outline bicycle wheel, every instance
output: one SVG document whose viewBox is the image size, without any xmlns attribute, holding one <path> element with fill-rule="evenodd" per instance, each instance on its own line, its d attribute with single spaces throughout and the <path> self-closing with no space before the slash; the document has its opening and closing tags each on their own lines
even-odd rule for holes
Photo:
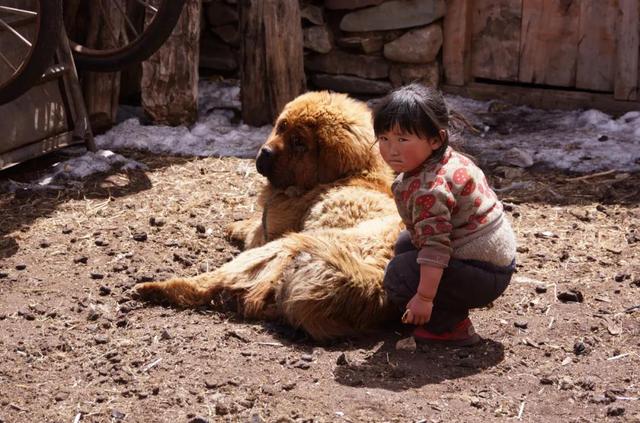
<svg viewBox="0 0 640 423">
<path fill-rule="evenodd" d="M 60 0 L 0 0 L 0 104 L 7 103 L 17 98 L 37 83 L 45 71 L 52 63 L 53 55 L 59 40 L 60 28 L 62 20 L 62 9 Z"/>
<path fill-rule="evenodd" d="M 158 50 L 172 32 L 180 16 L 185 0 L 81 0 L 79 7 L 76 11 L 65 10 L 65 22 L 71 46 L 77 66 L 83 69 L 100 72 L 108 72 L 117 71 L 129 65 L 145 60 Z M 85 22 L 85 29 L 70 28 L 70 21 L 77 26 L 78 22 Z M 68 16 L 75 15 L 75 19 Z"/>
</svg>

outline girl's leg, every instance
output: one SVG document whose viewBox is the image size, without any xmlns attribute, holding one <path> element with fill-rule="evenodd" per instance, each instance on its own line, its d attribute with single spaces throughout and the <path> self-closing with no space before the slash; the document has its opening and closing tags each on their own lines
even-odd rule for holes
<svg viewBox="0 0 640 423">
<path fill-rule="evenodd" d="M 514 267 L 500 268 L 487 263 L 452 259 L 443 274 L 434 302 L 434 306 L 430 322 L 425 326 L 430 332 L 441 333 L 450 331 L 460 322 L 468 317 L 469 309 L 486 306 L 500 296 L 509 284 Z M 402 313 L 405 309 L 407 304 L 417 291 L 420 278 L 420 265 L 416 262 L 418 251 L 414 249 L 395 256 L 390 262 L 385 272 L 384 285 L 388 298 Z"/>
<path fill-rule="evenodd" d="M 431 319 L 424 327 L 434 333 L 441 333 L 451 331 L 460 322 L 468 317 L 469 309 L 486 306 L 499 297 L 505 290 L 510 282 L 514 266 L 502 268 L 486 263 L 467 260 L 463 261 L 452 259 L 443 274 L 434 302 L 434 306 Z"/>
</svg>

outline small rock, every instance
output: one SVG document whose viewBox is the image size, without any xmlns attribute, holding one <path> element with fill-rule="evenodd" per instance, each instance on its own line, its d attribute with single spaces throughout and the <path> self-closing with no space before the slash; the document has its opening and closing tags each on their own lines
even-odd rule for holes
<svg viewBox="0 0 640 423">
<path fill-rule="evenodd" d="M 41 249 L 42 248 L 47 248 L 51 245 L 49 241 L 47 240 L 42 240 L 39 245 Z"/>
<path fill-rule="evenodd" d="M 286 391 L 290 391 L 295 388 L 296 384 L 297 386 L 296 382 L 291 382 L 282 385 L 282 389 Z"/>
<path fill-rule="evenodd" d="M 518 246 L 516 249 L 517 252 L 520 253 L 528 253 L 530 251 L 528 247 L 522 246 Z"/>
<path fill-rule="evenodd" d="M 201 417 L 196 417 L 190 420 L 189 419 L 189 423 L 209 423 L 209 421 Z"/>
<path fill-rule="evenodd" d="M 557 296 L 558 300 L 562 301 L 563 302 L 577 302 L 582 303 L 584 299 L 584 298 L 581 292 L 576 290 L 570 290 L 568 291 L 559 293 Z"/>
<path fill-rule="evenodd" d="M 406 337 L 408 338 L 401 339 L 396 342 L 395 349 L 401 351 L 415 352 L 417 348 L 417 346 L 414 338 L 412 337 Z"/>
<path fill-rule="evenodd" d="M 544 376 L 539 379 L 540 383 L 544 385 L 552 385 L 554 384 L 554 380 L 550 377 L 548 376 Z"/>
<path fill-rule="evenodd" d="M 20 310 L 18 311 L 18 315 L 22 317 L 26 320 L 31 321 L 35 320 L 35 316 L 31 311 L 24 309 L 25 310 Z"/>
<path fill-rule="evenodd" d="M 110 287 L 103 285 L 102 284 L 99 288 L 99 294 L 100 296 L 104 296 L 109 295 L 112 291 Z"/>
<path fill-rule="evenodd" d="M 0 271 L 0 279 L 3 279 L 8 277 L 10 275 L 6 272 L 4 272 Z"/>
<path fill-rule="evenodd" d="M 535 237 L 544 239 L 557 238 L 557 235 L 550 231 L 543 231 L 539 232 L 536 232 L 534 235 Z"/>
<path fill-rule="evenodd" d="M 299 368 L 305 370 L 309 369 L 311 367 L 309 363 L 304 361 L 298 361 L 294 366 L 295 368 Z"/>
<path fill-rule="evenodd" d="M 212 379 L 208 379 L 204 381 L 206 389 L 213 389 L 217 388 L 220 384 L 216 381 Z"/>
<path fill-rule="evenodd" d="M 102 279 L 104 278 L 104 274 L 96 272 L 91 272 L 90 275 L 91 279 Z"/>
<path fill-rule="evenodd" d="M 69 234 L 73 232 L 73 229 L 70 228 L 65 226 L 65 228 L 64 226 L 61 232 L 64 234 Z"/>
<path fill-rule="evenodd" d="M 118 420 L 123 420 L 126 415 L 126 414 L 118 410 L 112 410 L 111 415 L 113 419 Z"/>
<path fill-rule="evenodd" d="M 313 360 L 313 356 L 310 354 L 304 354 L 299 358 L 302 360 L 308 362 L 312 362 Z"/>
<path fill-rule="evenodd" d="M 528 327 L 528 322 L 524 321 L 515 321 L 514 324 L 515 327 L 518 328 L 523 329 L 527 329 Z"/>
<path fill-rule="evenodd" d="M 535 286 L 535 292 L 540 294 L 548 292 L 547 291 L 547 287 L 542 285 L 539 285 Z"/>
<path fill-rule="evenodd" d="M 99 345 L 103 344 L 107 344 L 110 340 L 108 336 L 104 335 L 96 335 L 94 338 L 95 343 Z"/>
<path fill-rule="evenodd" d="M 206 230 L 205 226 L 201 224 L 197 224 L 196 227 L 196 231 L 199 233 L 203 234 L 207 231 Z"/>
<path fill-rule="evenodd" d="M 607 416 L 620 416 L 624 415 L 625 411 L 625 408 L 620 406 L 611 406 L 607 408 Z"/>
<path fill-rule="evenodd" d="M 588 353 L 589 351 L 587 346 L 581 341 L 576 341 L 573 347 L 573 351 L 575 355 L 583 355 Z"/>
<path fill-rule="evenodd" d="M 600 142 L 603 142 L 608 141 L 609 137 L 606 135 L 601 135 L 596 139 Z"/>
<path fill-rule="evenodd" d="M 73 259 L 73 262 L 77 264 L 78 263 L 86 264 L 88 261 L 88 257 L 84 256 L 80 256 Z"/>
<path fill-rule="evenodd" d="M 102 246 L 102 247 L 110 245 L 109 244 L 109 242 L 101 238 L 99 238 L 94 241 L 96 246 Z"/>
<path fill-rule="evenodd" d="M 225 404 L 221 402 L 218 402 L 215 406 L 215 411 L 216 415 L 220 415 L 220 416 L 229 414 L 229 407 Z"/>
<path fill-rule="evenodd" d="M 277 394 L 276 388 L 272 385 L 263 385 L 261 388 L 262 392 L 268 395 L 270 395 L 272 396 Z"/>
<path fill-rule="evenodd" d="M 617 282 L 622 282 L 626 279 L 630 279 L 631 277 L 631 275 L 627 273 L 619 273 L 614 276 L 614 280 Z"/>
<path fill-rule="evenodd" d="M 17 264 L 15 267 L 16 270 L 24 270 L 28 267 L 26 266 L 28 265 L 20 263 L 22 264 Z"/>
<path fill-rule="evenodd" d="M 172 335 L 169 333 L 167 329 L 163 329 L 161 332 L 160 338 L 163 340 L 167 340 L 172 339 Z"/>
<path fill-rule="evenodd" d="M 502 158 L 502 162 L 506 164 L 524 168 L 531 167 L 534 163 L 533 159 L 529 153 L 515 147 L 505 152 Z"/>
<path fill-rule="evenodd" d="M 570 377 L 566 376 L 560 380 L 560 381 L 559 385 L 561 390 L 569 390 L 573 388 L 574 386 L 573 380 Z"/>
<path fill-rule="evenodd" d="M 336 363 L 339 366 L 344 366 L 349 364 L 347 359 L 345 353 L 341 353 L 339 357 L 337 358 Z"/>
<path fill-rule="evenodd" d="M 150 226 L 159 227 L 161 227 L 165 225 L 165 220 L 161 218 L 152 216 L 151 218 L 150 216 L 149 222 Z"/>
<path fill-rule="evenodd" d="M 132 237 L 135 241 L 142 242 L 147 241 L 148 237 L 148 236 L 146 232 L 143 232 L 133 233 Z"/>
</svg>

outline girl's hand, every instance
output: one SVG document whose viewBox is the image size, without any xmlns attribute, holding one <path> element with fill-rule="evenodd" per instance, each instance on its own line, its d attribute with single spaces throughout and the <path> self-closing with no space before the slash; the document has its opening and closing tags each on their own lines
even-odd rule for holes
<svg viewBox="0 0 640 423">
<path fill-rule="evenodd" d="M 403 323 L 418 325 L 422 325 L 428 322 L 431 316 L 433 306 L 433 302 L 422 298 L 416 293 L 407 305 L 407 309 L 402 318 Z"/>
</svg>

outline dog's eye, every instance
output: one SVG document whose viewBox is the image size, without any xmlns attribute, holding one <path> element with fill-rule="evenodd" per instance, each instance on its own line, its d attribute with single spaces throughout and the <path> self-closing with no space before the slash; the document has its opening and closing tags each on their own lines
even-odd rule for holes
<svg viewBox="0 0 640 423">
<path fill-rule="evenodd" d="M 288 126 L 287 122 L 283 120 L 284 121 L 279 122 L 277 126 L 276 133 L 281 134 L 286 130 Z"/>
<path fill-rule="evenodd" d="M 306 145 L 303 140 L 303 139 L 297 136 L 291 136 L 290 141 L 291 145 L 294 151 L 298 153 L 302 153 L 306 151 L 307 149 Z"/>
</svg>

